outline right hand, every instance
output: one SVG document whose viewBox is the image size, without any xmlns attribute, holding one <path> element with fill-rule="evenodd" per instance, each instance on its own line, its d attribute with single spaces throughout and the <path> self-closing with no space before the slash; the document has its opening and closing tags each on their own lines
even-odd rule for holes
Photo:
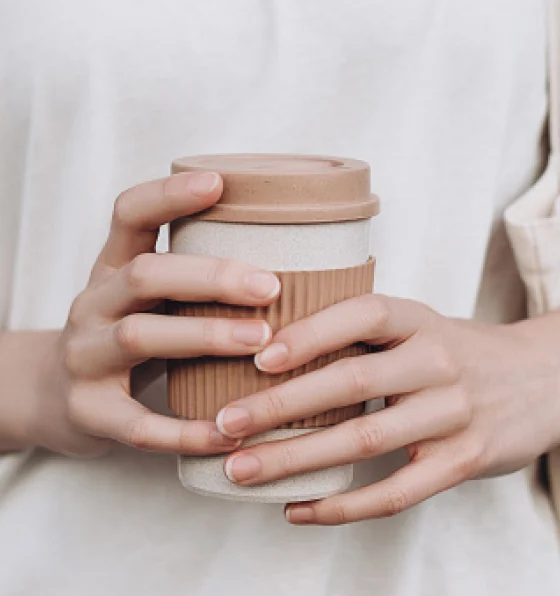
<svg viewBox="0 0 560 596">
<path fill-rule="evenodd" d="M 155 314 L 152 310 L 165 299 L 190 302 L 212 301 L 251 306 L 267 306 L 277 298 L 280 288 L 278 279 L 272 274 L 240 262 L 203 256 L 154 253 L 159 227 L 172 220 L 210 207 L 222 194 L 222 180 L 217 174 L 182 173 L 160 180 L 145 183 L 124 192 L 117 198 L 108 239 L 97 260 L 86 288 L 73 302 L 65 328 L 56 338 L 42 376 L 41 409 L 34 427 L 35 443 L 65 454 L 92 456 L 107 452 L 116 442 L 151 451 L 197 454 L 214 454 L 233 450 L 239 442 L 221 435 L 214 422 L 178 420 L 152 412 L 131 397 L 131 368 L 150 359 L 186 358 L 204 355 L 249 355 L 260 351 L 272 335 L 265 321 L 177 317 Z"/>
</svg>

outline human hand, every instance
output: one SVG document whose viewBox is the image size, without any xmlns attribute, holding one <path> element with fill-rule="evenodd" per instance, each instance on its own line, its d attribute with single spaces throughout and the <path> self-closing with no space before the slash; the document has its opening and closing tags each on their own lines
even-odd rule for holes
<svg viewBox="0 0 560 596">
<path fill-rule="evenodd" d="M 242 485 L 260 484 L 295 474 L 365 460 L 405 447 L 411 462 L 381 482 L 315 502 L 287 505 L 286 516 L 291 523 L 333 525 L 396 514 L 437 493 L 467 480 L 518 470 L 560 442 L 560 352 L 557 341 L 560 316 L 551 323 L 535 320 L 506 326 L 488 325 L 444 317 L 417 302 L 376 295 L 369 295 L 342 302 L 279 331 L 266 349 L 256 356 L 257 367 L 272 374 L 295 368 L 322 355 L 359 341 L 384 348 L 380 352 L 346 359 L 232 403 L 217 415 L 219 429 L 232 438 L 242 438 L 334 408 L 377 398 L 387 398 L 387 408 L 326 429 L 281 442 L 257 445 L 229 455 L 224 471 L 232 481 Z"/>
<path fill-rule="evenodd" d="M 152 311 L 164 299 L 183 301 L 214 301 L 251 306 L 268 305 L 276 299 L 280 286 L 276 276 L 240 262 L 193 255 L 155 254 L 155 244 L 160 226 L 172 220 L 207 208 L 217 201 L 222 191 L 222 179 L 216 174 L 185 173 L 143 184 L 122 193 L 116 201 L 109 237 L 94 267 L 87 287 L 74 301 L 64 330 L 57 336 L 43 370 L 41 388 L 42 395 L 32 433 L 35 443 L 59 452 L 80 455 L 95 455 L 106 452 L 116 441 L 146 450 L 198 454 L 212 454 L 232 450 L 239 442 L 223 437 L 213 422 L 177 420 L 151 412 L 131 397 L 130 378 L 132 368 L 150 359 L 186 358 L 204 355 L 251 355 L 264 347 L 272 333 L 264 321 L 165 316 Z"/>
</svg>

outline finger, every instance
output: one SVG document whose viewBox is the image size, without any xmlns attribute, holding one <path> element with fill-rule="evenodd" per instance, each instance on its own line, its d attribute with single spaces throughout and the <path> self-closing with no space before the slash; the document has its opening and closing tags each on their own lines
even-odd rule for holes
<svg viewBox="0 0 560 596">
<path fill-rule="evenodd" d="M 447 436 L 464 428 L 468 423 L 468 414 L 461 400 L 454 399 L 441 392 L 430 391 L 425 394 L 416 394 L 406 398 L 395 406 L 378 412 L 350 420 L 324 430 L 314 432 L 292 439 L 261 444 L 241 450 L 228 458 L 224 468 L 227 477 L 233 482 L 243 485 L 256 485 L 298 474 L 337 466 L 372 458 L 420 441 Z"/>
<path fill-rule="evenodd" d="M 462 475 L 458 473 L 458 468 L 447 457 L 441 456 L 412 462 L 399 470 L 386 479 L 366 487 L 350 492 L 330 497 L 320 501 L 287 505 L 285 512 L 287 520 L 293 524 L 307 525 L 311 524 L 328 525 L 338 525 L 370 519 L 393 516 L 404 511 L 426 499 L 455 485 L 462 481 Z"/>
<path fill-rule="evenodd" d="M 181 173 L 165 178 L 144 183 L 123 192 L 116 200 L 109 235 L 96 264 L 93 275 L 105 268 L 119 269 L 138 254 L 153 251 L 157 237 L 159 227 L 173 220 L 208 208 L 218 200 L 222 191 L 222 181 L 218 174 L 206 172 L 204 173 Z"/>
<path fill-rule="evenodd" d="M 409 338 L 417 332 L 429 316 L 433 316 L 433 312 L 418 302 L 379 295 L 370 294 L 341 302 L 286 327 L 277 333 L 269 347 L 255 357 L 255 364 L 259 369 L 268 372 L 281 372 L 298 367 L 322 355 L 330 353 L 357 342 L 364 342 L 380 345 L 394 342 L 399 343 Z"/>
<path fill-rule="evenodd" d="M 73 309 L 73 314 L 79 317 L 81 312 L 84 319 L 94 312 L 108 318 L 119 318 L 129 313 L 152 308 L 155 302 L 162 299 L 190 302 L 220 302 L 237 305 L 264 306 L 274 301 L 280 292 L 280 282 L 275 275 L 239 261 L 195 255 L 159 254 L 143 254 L 134 258 L 130 263 L 108 278 L 84 291 Z"/>
<path fill-rule="evenodd" d="M 186 421 L 155 414 L 130 397 L 116 385 L 114 380 L 109 380 L 104 384 L 82 382 L 75 390 L 71 407 L 72 417 L 86 433 L 96 437 L 109 439 L 144 450 L 171 453 L 200 454 L 215 454 L 230 451 L 237 446 L 238 442 L 230 440 L 219 433 L 215 425 L 206 421 Z"/>
<path fill-rule="evenodd" d="M 310 417 L 319 413 L 377 398 L 414 392 L 431 387 L 449 385 L 451 371 L 446 374 L 437 363 L 432 361 L 430 349 L 423 349 L 408 342 L 391 350 L 342 360 L 315 371 L 231 403 L 219 413 L 216 421 L 222 432 L 230 436 L 243 437 L 277 427 L 285 423 Z"/>
<path fill-rule="evenodd" d="M 208 317 L 177 317 L 139 313 L 129 315 L 112 325 L 98 332 L 91 332 L 76 340 L 69 347 L 70 354 L 67 363 L 73 374 L 80 378 L 95 378 L 129 368 L 151 358 L 169 359 L 180 358 L 191 358 L 204 355 L 227 356 L 239 356 L 253 354 L 269 341 L 272 333 L 267 323 L 259 320 L 219 319 Z"/>
</svg>

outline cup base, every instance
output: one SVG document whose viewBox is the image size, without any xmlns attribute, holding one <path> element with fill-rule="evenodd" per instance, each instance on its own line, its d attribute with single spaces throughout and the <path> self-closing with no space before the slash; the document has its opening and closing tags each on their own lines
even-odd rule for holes
<svg viewBox="0 0 560 596">
<path fill-rule="evenodd" d="M 229 481 L 224 472 L 224 464 L 227 455 L 217 456 L 178 456 L 178 475 L 183 486 L 189 490 L 202 495 L 237 501 L 268 503 L 283 503 L 315 500 L 343 492 L 350 486 L 353 476 L 353 466 L 350 464 L 292 476 L 288 478 L 251 487 L 239 486 Z M 278 429 L 255 435 L 244 442 L 245 447 L 266 442 L 284 440 L 321 429 Z"/>
</svg>

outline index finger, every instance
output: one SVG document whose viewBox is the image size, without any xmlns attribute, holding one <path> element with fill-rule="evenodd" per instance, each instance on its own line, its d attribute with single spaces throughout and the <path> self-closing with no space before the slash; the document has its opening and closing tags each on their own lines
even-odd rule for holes
<svg viewBox="0 0 560 596">
<path fill-rule="evenodd" d="M 418 302 L 381 295 L 369 294 L 341 302 L 285 327 L 277 333 L 267 348 L 255 357 L 255 364 L 262 372 L 279 373 L 299 367 L 323 355 L 329 354 L 357 342 L 363 342 L 373 345 L 396 345 L 412 337 L 421 327 L 432 311 Z"/>
<path fill-rule="evenodd" d="M 186 216 L 210 207 L 218 200 L 222 192 L 222 180 L 218 174 L 210 172 L 197 173 L 179 173 L 166 178 L 143 183 L 123 192 L 116 200 L 108 238 L 99 256 L 93 271 L 93 277 L 104 268 L 118 269 L 140 254 L 153 251 L 160 226 L 180 217 Z"/>
</svg>

